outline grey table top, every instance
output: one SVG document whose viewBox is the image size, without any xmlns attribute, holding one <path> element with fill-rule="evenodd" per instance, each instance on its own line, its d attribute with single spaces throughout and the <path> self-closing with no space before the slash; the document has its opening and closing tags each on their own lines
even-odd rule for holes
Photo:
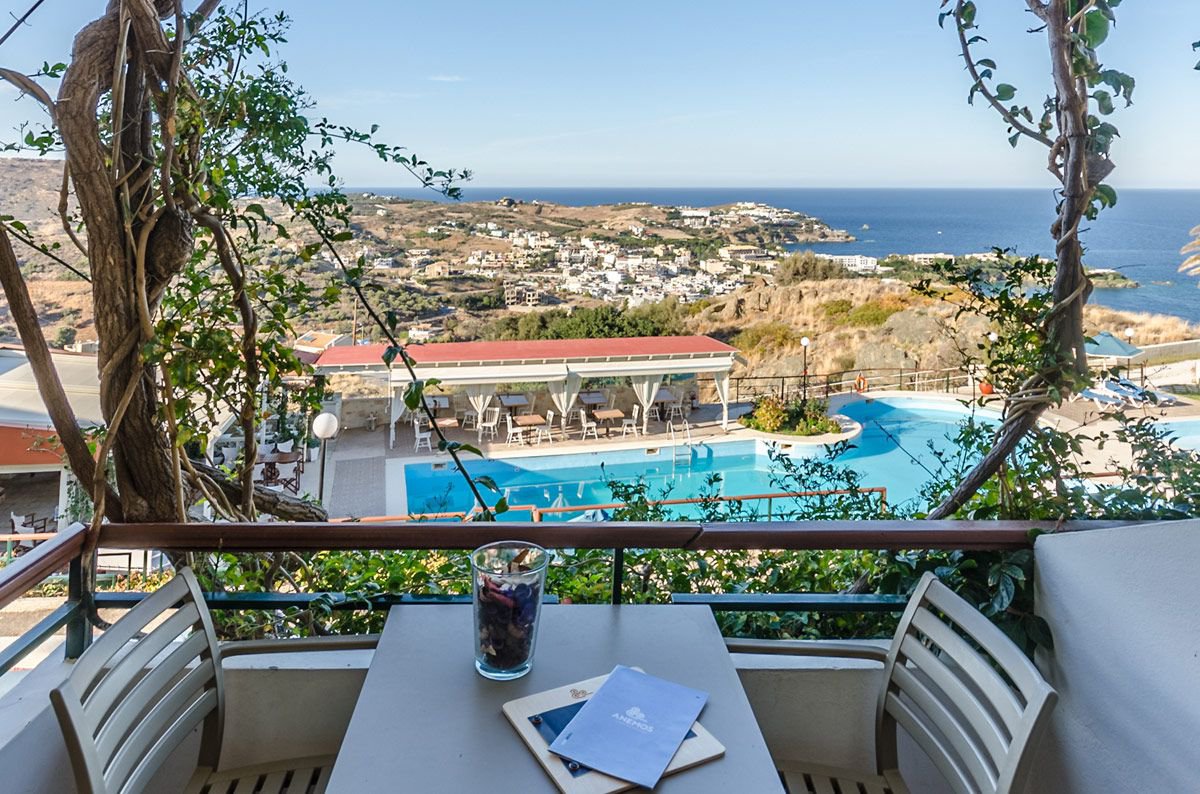
<svg viewBox="0 0 1200 794">
<path fill-rule="evenodd" d="M 390 792 L 488 792 L 492 794 L 555 792 L 555 787 L 504 716 L 500 707 L 507 701 L 610 672 L 618 662 L 710 693 L 699 721 L 727 748 L 722 758 L 663 779 L 655 791 L 693 794 L 783 791 L 766 746 L 709 608 L 700 606 L 658 605 L 553 605 L 543 607 L 533 667 L 527 676 L 512 682 L 492 682 L 479 676 L 473 666 L 472 611 L 469 605 L 407 605 L 392 607 L 358 700 L 326 794 Z"/>
</svg>

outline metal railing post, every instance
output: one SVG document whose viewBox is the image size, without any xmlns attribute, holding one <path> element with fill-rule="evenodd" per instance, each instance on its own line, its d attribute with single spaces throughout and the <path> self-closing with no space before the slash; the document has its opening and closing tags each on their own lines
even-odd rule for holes
<svg viewBox="0 0 1200 794">
<path fill-rule="evenodd" d="M 92 628 L 88 618 L 86 608 L 80 608 L 68 622 L 66 626 L 65 652 L 66 658 L 77 659 L 90 644 L 92 639 Z M 68 576 L 68 602 L 82 604 L 84 600 L 84 592 L 82 556 L 78 556 L 70 561 Z"/>
<path fill-rule="evenodd" d="M 613 564 L 612 587 L 611 603 L 614 605 L 620 605 L 623 600 L 623 586 L 625 555 L 625 549 L 621 547 L 613 548 Z"/>
</svg>

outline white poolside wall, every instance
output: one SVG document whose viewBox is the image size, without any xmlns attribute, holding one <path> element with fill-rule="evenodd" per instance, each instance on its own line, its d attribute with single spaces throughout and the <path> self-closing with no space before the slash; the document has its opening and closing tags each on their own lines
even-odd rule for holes
<svg viewBox="0 0 1200 794">
<path fill-rule="evenodd" d="M 1056 650 L 1038 661 L 1061 696 L 1038 754 L 1030 793 L 1101 794 L 1108 792 L 1197 790 L 1192 781 L 1200 761 L 1200 613 L 1194 573 L 1200 554 L 1200 520 L 1040 537 L 1036 545 L 1038 609 L 1054 631 Z M 734 659 L 769 746 L 777 756 L 868 769 L 874 707 L 881 676 L 879 665 L 868 662 L 735 655 Z M 243 763 L 256 757 L 333 751 L 344 729 L 369 661 L 365 652 L 290 655 L 232 660 L 228 683 L 230 763 Z M 7 794 L 68 794 L 73 791 L 62 741 L 46 692 L 63 676 L 64 664 L 52 657 L 0 699 L 0 790 Z M 903 767 L 914 792 L 941 794 L 945 790 L 918 753 L 910 749 Z"/>
</svg>

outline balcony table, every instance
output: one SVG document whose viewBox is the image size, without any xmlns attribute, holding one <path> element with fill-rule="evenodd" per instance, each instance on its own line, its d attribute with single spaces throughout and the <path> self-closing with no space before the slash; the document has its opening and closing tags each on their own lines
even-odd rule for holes
<svg viewBox="0 0 1200 794">
<path fill-rule="evenodd" d="M 713 794 L 739 791 L 783 794 L 779 777 L 709 608 L 673 605 L 544 605 L 532 672 L 512 682 L 494 682 L 477 675 L 473 662 L 473 614 L 469 604 L 392 606 L 326 789 L 328 794 L 388 791 L 554 793 L 557 789 L 500 710 L 504 702 L 606 673 L 619 662 L 709 693 L 709 700 L 698 719 L 727 749 L 724 757 L 662 779 L 654 791 L 664 793 Z"/>
</svg>

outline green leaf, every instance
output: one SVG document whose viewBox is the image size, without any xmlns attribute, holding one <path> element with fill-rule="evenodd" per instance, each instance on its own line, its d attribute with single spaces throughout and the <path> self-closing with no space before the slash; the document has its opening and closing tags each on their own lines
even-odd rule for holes
<svg viewBox="0 0 1200 794">
<path fill-rule="evenodd" d="M 1083 36 L 1088 45 L 1092 50 L 1098 47 L 1108 38 L 1110 23 L 1104 14 L 1098 11 L 1091 11 L 1084 16 L 1084 25 Z"/>
<path fill-rule="evenodd" d="M 497 485 L 492 477 L 485 475 L 478 477 L 473 480 L 478 484 L 495 493 L 499 493 L 500 491 Z"/>
<path fill-rule="evenodd" d="M 1096 187 L 1095 192 L 1096 196 L 1101 202 L 1103 206 L 1108 207 L 1116 206 L 1117 200 L 1117 191 L 1109 185 L 1102 183 Z"/>
<path fill-rule="evenodd" d="M 1003 83 L 997 85 L 994 92 L 997 99 L 1002 102 L 1006 102 L 1012 100 L 1015 96 L 1017 89 L 1010 84 Z"/>
<path fill-rule="evenodd" d="M 495 504 L 492 510 L 493 513 L 498 515 L 507 512 L 509 509 L 508 503 L 506 498 L 502 497 Z"/>
<path fill-rule="evenodd" d="M 1108 115 L 1114 112 L 1114 105 L 1112 96 L 1109 92 L 1102 90 L 1098 90 L 1093 93 L 1092 97 L 1096 101 L 1098 112 L 1102 115 Z"/>
<path fill-rule="evenodd" d="M 382 359 L 386 365 L 390 366 L 400 352 L 400 348 L 394 346 L 390 346 L 383 352 Z"/>
<path fill-rule="evenodd" d="M 421 404 L 423 392 L 423 383 L 419 380 L 410 383 L 406 391 L 404 397 L 404 401 L 407 408 L 411 411 L 416 411 Z"/>
</svg>

